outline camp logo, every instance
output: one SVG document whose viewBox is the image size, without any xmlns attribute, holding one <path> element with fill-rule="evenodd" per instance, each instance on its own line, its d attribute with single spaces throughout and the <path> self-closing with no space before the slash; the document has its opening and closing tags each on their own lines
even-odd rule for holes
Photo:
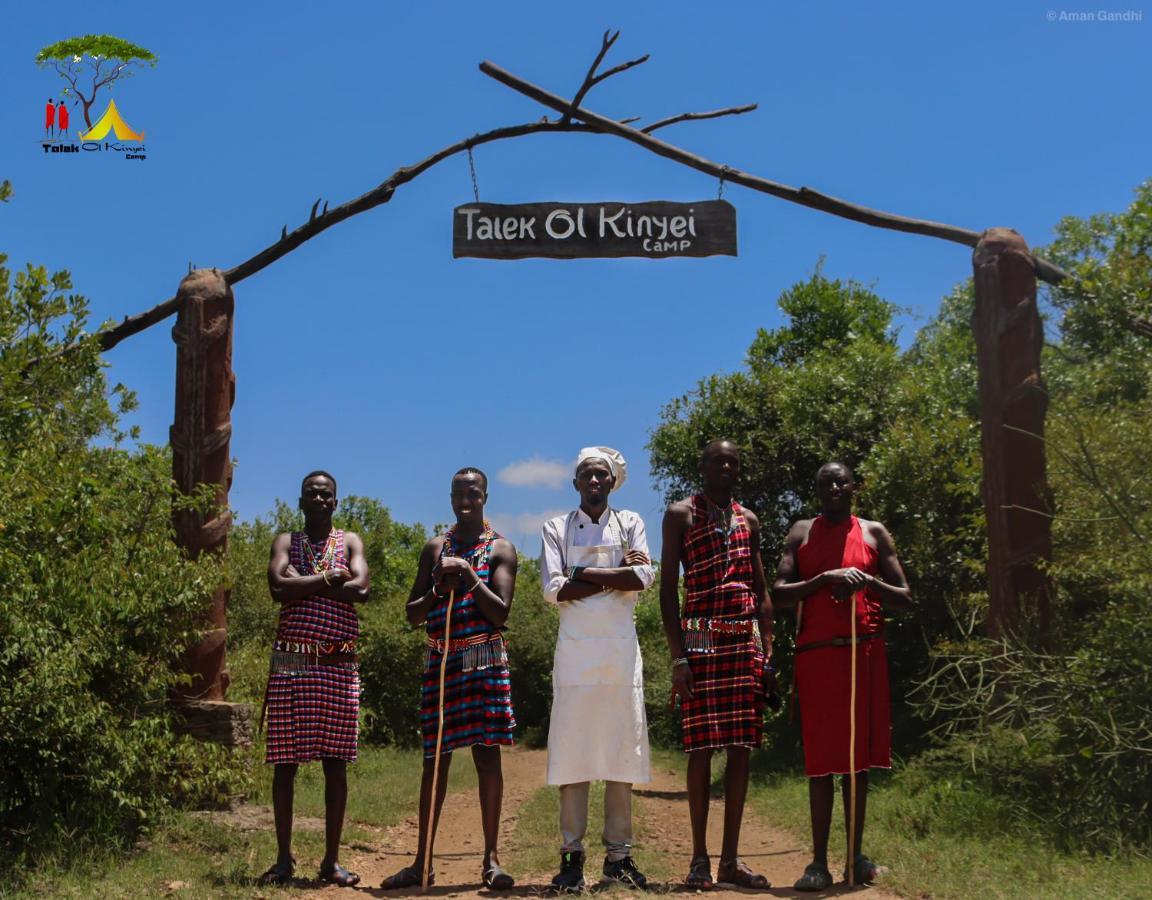
<svg viewBox="0 0 1152 900">
<path fill-rule="evenodd" d="M 39 142 L 45 154 L 64 155 L 91 153 L 118 153 L 125 159 L 146 159 L 145 132 L 132 127 L 115 101 L 109 95 L 115 86 L 133 76 L 145 66 L 155 67 L 157 57 L 147 49 L 110 35 L 86 35 L 57 42 L 41 49 L 34 60 L 40 68 L 52 68 L 64 84 L 53 96 L 49 96 L 44 111 L 44 130 Z M 93 119 L 106 97 L 103 112 Z"/>
</svg>

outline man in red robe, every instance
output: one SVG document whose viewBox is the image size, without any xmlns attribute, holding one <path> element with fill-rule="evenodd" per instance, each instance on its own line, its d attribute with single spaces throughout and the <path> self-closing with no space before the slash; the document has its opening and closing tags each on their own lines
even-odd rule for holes
<svg viewBox="0 0 1152 900">
<path fill-rule="evenodd" d="M 842 463 L 827 463 L 816 474 L 816 492 L 823 512 L 815 518 L 796 522 L 787 537 L 773 590 L 775 608 L 797 608 L 796 692 L 799 698 L 814 847 L 813 861 L 793 887 L 798 890 L 821 891 L 831 886 L 833 880 L 826 861 L 834 794 L 833 775 L 842 774 L 846 830 L 848 826 L 850 778 L 854 776 L 857 796 L 855 822 L 851 824 L 855 883 L 871 883 L 878 869 L 861 851 L 869 768 L 890 768 L 890 705 L 882 607 L 901 611 L 912 607 L 911 593 L 888 531 L 881 523 L 855 518 L 851 510 L 856 485 L 850 468 Z M 850 707 L 853 648 L 856 660 L 856 702 L 854 712 Z M 849 735 L 855 730 L 854 749 Z M 855 648 L 852 639 L 854 616 Z"/>
</svg>

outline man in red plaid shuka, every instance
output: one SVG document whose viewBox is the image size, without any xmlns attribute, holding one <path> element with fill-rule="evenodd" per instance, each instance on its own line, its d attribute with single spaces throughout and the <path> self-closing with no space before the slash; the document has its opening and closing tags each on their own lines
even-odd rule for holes
<svg viewBox="0 0 1152 900">
<path fill-rule="evenodd" d="M 273 542 L 268 577 L 272 599 L 281 605 L 265 700 L 268 726 L 266 762 L 274 765 L 273 805 L 278 851 L 277 861 L 258 879 L 261 884 L 289 884 L 295 865 L 291 852 L 294 784 L 298 764 L 320 759 L 325 775 L 326 852 L 318 870 L 320 880 L 342 886 L 354 886 L 360 878 L 337 863 L 347 796 L 346 765 L 356 759 L 360 686 L 356 653 L 359 624 L 354 604 L 368 599 L 369 575 L 362 541 L 357 534 L 332 528 L 332 516 L 337 504 L 335 479 L 329 473 L 317 470 L 304 477 L 299 505 L 305 519 L 304 531 L 279 534 Z"/>
<path fill-rule="evenodd" d="M 765 691 L 776 693 L 771 665 L 772 611 L 759 550 L 760 524 L 753 513 L 733 500 L 732 492 L 740 470 L 740 452 L 733 442 L 719 439 L 705 446 L 700 466 L 704 491 L 670 506 L 664 516 L 660 600 L 665 631 L 673 659 L 673 700 L 681 703 L 684 747 L 689 756 L 687 781 L 694 852 L 686 885 L 701 890 L 714 886 L 706 839 L 712 751 L 726 748 L 724 831 L 717 879 L 753 890 L 770 887 L 763 875 L 753 873 L 738 855 L 739 835 L 748 781 L 751 749 L 761 744 Z M 681 613 L 678 588 L 681 563 L 684 567 L 685 603 Z"/>
</svg>

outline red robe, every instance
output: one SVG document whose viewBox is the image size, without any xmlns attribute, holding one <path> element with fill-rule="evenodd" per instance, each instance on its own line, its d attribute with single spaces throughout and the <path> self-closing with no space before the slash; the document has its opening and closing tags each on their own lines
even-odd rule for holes
<svg viewBox="0 0 1152 900">
<path fill-rule="evenodd" d="M 864 771 L 871 767 L 890 768 L 890 706 L 887 661 L 883 635 L 884 625 L 880 604 L 864 591 L 856 592 L 851 603 L 834 601 L 830 586 L 814 592 L 804 600 L 798 637 L 795 676 L 800 707 L 806 771 L 809 777 L 848 773 L 852 768 L 849 757 L 851 646 L 821 646 L 803 652 L 803 646 L 838 638 L 849 639 L 851 632 L 850 608 L 855 613 L 857 637 L 875 633 L 879 636 L 857 643 L 857 681 L 855 771 Z M 833 524 L 820 515 L 814 520 L 806 542 L 796 552 L 800 577 L 806 581 L 828 570 L 851 566 L 872 574 L 877 570 L 877 551 L 865 542 L 859 520 L 854 516 L 843 522 Z"/>
</svg>

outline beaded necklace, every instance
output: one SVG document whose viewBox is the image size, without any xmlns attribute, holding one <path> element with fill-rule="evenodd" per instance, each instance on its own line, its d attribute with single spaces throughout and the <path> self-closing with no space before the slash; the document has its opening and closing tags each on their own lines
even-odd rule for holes
<svg viewBox="0 0 1152 900">
<path fill-rule="evenodd" d="M 315 574 L 332 570 L 335 564 L 336 548 L 335 532 L 330 532 L 326 540 L 322 553 L 318 557 L 306 532 L 303 535 L 304 539 L 302 543 L 307 561 L 312 567 Z"/>
<path fill-rule="evenodd" d="M 478 571 L 486 569 L 492 546 L 496 534 L 488 521 L 484 520 L 482 532 L 476 546 L 479 546 L 479 551 L 472 568 Z M 445 532 L 441 554 L 441 558 L 448 556 L 459 555 L 455 539 L 455 525 Z M 459 554 L 463 558 L 469 554 Z"/>
</svg>

